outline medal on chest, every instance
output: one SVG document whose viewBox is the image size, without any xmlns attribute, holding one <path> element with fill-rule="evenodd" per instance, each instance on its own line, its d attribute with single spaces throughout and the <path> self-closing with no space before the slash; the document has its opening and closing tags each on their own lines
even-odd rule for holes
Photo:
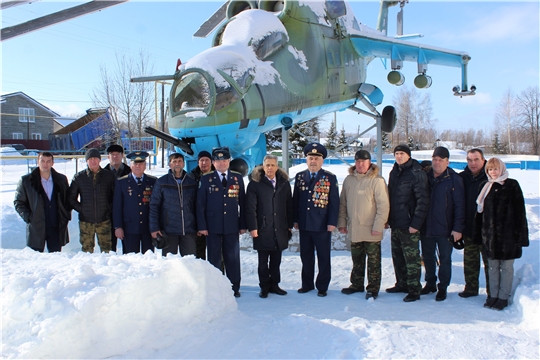
<svg viewBox="0 0 540 360">
<path fill-rule="evenodd" d="M 323 175 L 315 184 L 313 189 L 312 200 L 315 207 L 325 208 L 328 204 L 329 195 L 330 187 L 330 181 L 327 175 Z"/>
</svg>

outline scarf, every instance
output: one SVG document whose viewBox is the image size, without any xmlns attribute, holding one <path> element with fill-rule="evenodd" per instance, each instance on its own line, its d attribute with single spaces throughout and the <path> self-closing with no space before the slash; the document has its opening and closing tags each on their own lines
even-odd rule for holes
<svg viewBox="0 0 540 360">
<path fill-rule="evenodd" d="M 491 189 L 494 183 L 498 183 L 503 185 L 506 179 L 508 179 L 509 174 L 503 161 L 497 158 L 492 158 L 499 162 L 499 168 L 501 172 L 501 175 L 495 179 L 492 179 L 489 174 L 487 169 L 487 167 L 485 171 L 488 178 L 488 182 L 484 186 L 481 191 L 476 201 L 477 205 L 477 212 L 482 214 L 484 206 L 484 201 Z"/>
</svg>

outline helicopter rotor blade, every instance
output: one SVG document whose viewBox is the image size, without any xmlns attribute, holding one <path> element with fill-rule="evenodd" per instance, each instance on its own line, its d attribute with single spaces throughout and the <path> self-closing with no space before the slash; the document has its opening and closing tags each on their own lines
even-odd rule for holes
<svg viewBox="0 0 540 360">
<path fill-rule="evenodd" d="M 195 37 L 205 38 L 217 27 L 226 19 L 226 12 L 229 1 L 226 1 L 210 18 L 203 23 L 200 27 L 193 35 Z"/>
</svg>

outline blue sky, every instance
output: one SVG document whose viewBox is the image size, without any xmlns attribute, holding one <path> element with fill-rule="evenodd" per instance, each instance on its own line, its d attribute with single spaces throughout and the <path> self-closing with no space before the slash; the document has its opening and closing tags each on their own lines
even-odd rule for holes
<svg viewBox="0 0 540 360">
<path fill-rule="evenodd" d="M 2 42 L 2 93 L 21 91 L 63 115 L 83 113 L 92 106 L 90 95 L 99 84 L 101 63 L 110 69 L 114 68 L 116 53 L 135 57 L 141 48 L 148 52 L 154 65 L 154 75 L 173 73 L 178 57 L 184 62 L 210 46 L 212 35 L 205 39 L 193 38 L 192 34 L 222 3 L 215 1 L 200 2 L 180 1 L 132 1 Z M 405 8 L 405 34 L 420 33 L 425 37 L 413 41 L 451 49 L 468 51 L 472 58 L 469 67 L 469 83 L 477 86 L 477 95 L 465 98 L 453 97 L 451 90 L 453 86 L 460 83 L 460 69 L 432 66 L 427 70 L 434 84 L 427 90 L 431 95 L 433 114 L 439 130 L 450 129 L 464 130 L 473 127 L 481 127 L 488 131 L 492 129 L 495 109 L 508 89 L 518 93 L 530 86 L 539 86 L 540 73 L 539 44 L 539 2 L 458 1 L 434 2 L 411 0 Z M 41 1 L 33 4 L 19 6 L 2 11 L 2 29 L 36 17 L 82 3 L 78 2 Z M 387 83 L 386 76 L 389 70 L 385 70 L 380 60 L 376 59 L 369 67 L 367 81 L 380 87 L 386 97 L 381 107 L 391 104 L 397 88 Z M 357 20 L 375 29 L 379 8 L 379 1 L 351 1 Z M 356 131 L 358 124 L 363 129 L 371 125 L 371 120 L 348 111 L 337 114 L 338 128 L 344 125 L 347 131 Z M 406 63 L 403 72 L 410 87 L 416 74 L 416 63 Z M 393 7 L 389 19 L 389 35 L 395 34 L 395 18 L 398 10 Z"/>
</svg>

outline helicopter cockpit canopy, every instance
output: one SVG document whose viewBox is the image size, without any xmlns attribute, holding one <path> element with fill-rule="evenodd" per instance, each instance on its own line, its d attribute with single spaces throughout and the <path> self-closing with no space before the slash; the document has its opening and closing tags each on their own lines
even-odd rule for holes
<svg viewBox="0 0 540 360">
<path fill-rule="evenodd" d="M 175 83 L 174 88 L 173 109 L 173 113 L 184 113 L 196 111 L 202 111 L 208 114 L 220 110 L 237 101 L 241 98 L 234 87 L 220 76 L 222 81 L 220 81 L 218 86 L 212 77 L 206 71 L 198 69 L 191 69 L 180 76 L 180 80 Z"/>
</svg>

